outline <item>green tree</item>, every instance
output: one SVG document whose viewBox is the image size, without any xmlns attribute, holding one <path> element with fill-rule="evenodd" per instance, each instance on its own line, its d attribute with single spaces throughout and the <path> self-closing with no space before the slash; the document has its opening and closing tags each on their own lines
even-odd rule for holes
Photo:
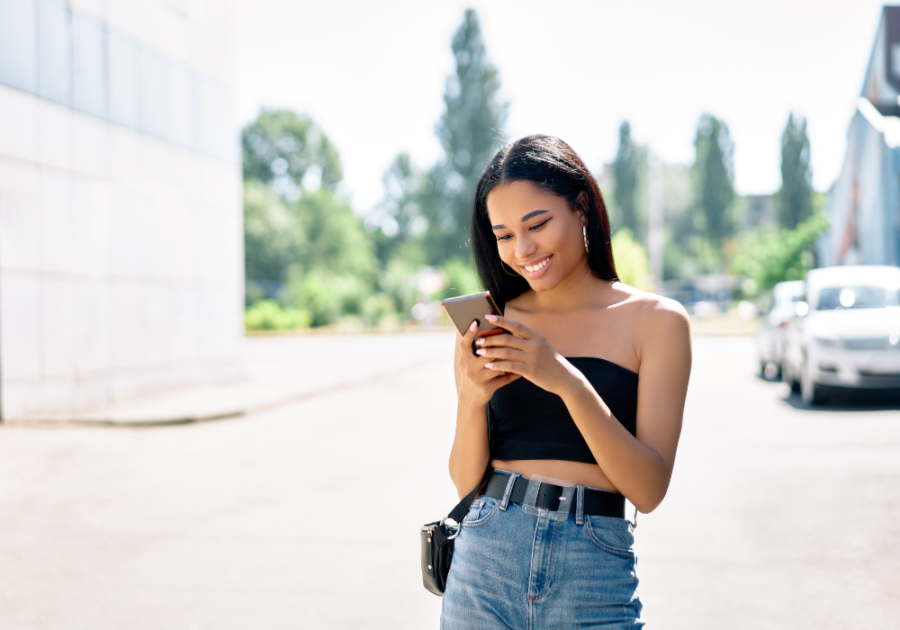
<svg viewBox="0 0 900 630">
<path fill-rule="evenodd" d="M 628 229 L 638 242 L 644 242 L 646 229 L 646 217 L 639 204 L 639 188 L 641 176 L 647 160 L 647 151 L 635 144 L 631 135 L 630 123 L 626 120 L 622 122 L 619 128 L 619 144 L 613 166 L 614 191 L 613 197 L 620 216 L 621 227 Z"/>
<path fill-rule="evenodd" d="M 782 228 L 793 229 L 813 214 L 813 199 L 811 183 L 810 156 L 810 146 L 807 130 L 807 121 L 799 116 L 795 118 L 793 112 L 790 114 L 781 138 L 781 165 L 782 185 L 776 196 L 776 211 L 779 223 Z"/>
<path fill-rule="evenodd" d="M 764 225 L 742 239 L 734 260 L 734 272 L 752 279 L 759 291 L 769 289 L 779 282 L 803 279 L 804 274 L 815 266 L 815 246 L 820 236 L 829 226 L 829 221 L 824 214 L 813 214 L 794 229 L 779 229 Z"/>
<path fill-rule="evenodd" d="M 306 192 L 291 205 L 302 231 L 306 236 L 306 244 L 289 269 L 289 290 L 294 306 L 312 312 L 312 325 L 322 325 L 334 322 L 342 315 L 361 315 L 366 299 L 374 292 L 374 281 L 379 268 L 371 238 L 350 206 L 323 188 L 315 192 Z"/>
<path fill-rule="evenodd" d="M 420 196 L 419 207 L 429 224 L 425 236 L 430 262 L 439 263 L 452 256 L 467 255 L 468 232 L 475 186 L 487 162 L 502 142 L 503 130 L 508 106 L 499 96 L 500 82 L 498 70 L 489 60 L 477 13 L 469 8 L 451 41 L 456 71 L 447 80 L 444 97 L 445 109 L 436 130 L 446 156 L 433 169 L 431 175 L 431 190 Z"/>
<path fill-rule="evenodd" d="M 733 236 L 734 230 L 732 207 L 735 196 L 733 182 L 733 145 L 727 125 L 710 114 L 703 114 L 698 123 L 695 139 L 695 161 L 692 168 L 692 182 L 694 197 L 694 227 L 702 235 L 721 261 L 725 241 Z"/>
<path fill-rule="evenodd" d="M 272 185 L 276 192 L 287 198 L 297 198 L 307 175 L 319 185 L 333 192 L 342 178 L 342 170 L 338 152 L 324 133 L 309 117 L 300 115 L 293 111 L 263 108 L 255 120 L 244 127 L 241 134 L 243 158 L 243 175 L 245 181 L 254 180 Z"/>
<path fill-rule="evenodd" d="M 408 153 L 398 154 L 382 177 L 385 193 L 381 202 L 366 218 L 366 225 L 373 234 L 379 259 L 386 264 L 393 258 L 399 255 L 413 263 L 424 264 L 427 258 L 420 237 L 429 225 L 422 208 L 434 203 L 432 172 L 423 172 L 416 167 Z"/>
<path fill-rule="evenodd" d="M 339 155 L 330 141 L 310 119 L 289 111 L 263 109 L 256 120 L 246 126 L 242 133 L 244 151 L 245 267 L 247 278 L 254 281 L 270 280 L 288 287 L 279 296 L 281 312 L 270 303 L 248 311 L 247 326 L 276 327 L 290 323 L 320 325 L 331 323 L 343 315 L 382 312 L 382 308 L 370 301 L 379 269 L 372 238 L 350 206 L 335 193 L 341 174 Z M 306 184 L 311 172 L 316 174 L 316 185 Z"/>
<path fill-rule="evenodd" d="M 265 280 L 282 283 L 287 280 L 288 270 L 302 255 L 307 243 L 306 233 L 293 206 L 274 193 L 266 184 L 256 180 L 247 180 L 244 184 L 244 237 L 245 275 L 249 280 Z"/>
</svg>

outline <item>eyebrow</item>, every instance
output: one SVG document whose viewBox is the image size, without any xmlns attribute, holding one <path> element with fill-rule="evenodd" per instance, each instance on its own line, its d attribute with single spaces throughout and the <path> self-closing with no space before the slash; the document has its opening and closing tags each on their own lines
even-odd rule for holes
<svg viewBox="0 0 900 630">
<path fill-rule="evenodd" d="M 535 210 L 528 213 L 522 217 L 521 222 L 524 222 L 536 216 L 549 212 L 548 210 Z M 502 224 L 492 226 L 492 230 L 506 229 L 506 226 Z"/>
</svg>

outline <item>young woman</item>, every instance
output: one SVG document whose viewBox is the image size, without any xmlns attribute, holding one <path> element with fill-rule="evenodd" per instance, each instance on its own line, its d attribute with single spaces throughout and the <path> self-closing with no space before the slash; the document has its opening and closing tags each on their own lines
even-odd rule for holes
<svg viewBox="0 0 900 630">
<path fill-rule="evenodd" d="M 472 328 L 458 340 L 456 350 L 457 426 L 448 468 L 461 498 L 480 483 L 488 465 L 494 469 L 461 525 L 443 600 L 441 628 L 448 629 L 642 628 L 633 547 L 633 524 L 625 518 L 624 497 L 644 514 L 654 510 L 665 497 L 672 473 L 691 366 L 689 320 L 679 303 L 618 283 L 611 247 L 608 216 L 597 183 L 576 153 L 564 141 L 548 136 L 528 136 L 499 150 L 485 170 L 476 189 L 471 231 L 476 264 L 481 279 L 505 315 L 488 318 L 510 333 L 478 340 Z"/>
</svg>

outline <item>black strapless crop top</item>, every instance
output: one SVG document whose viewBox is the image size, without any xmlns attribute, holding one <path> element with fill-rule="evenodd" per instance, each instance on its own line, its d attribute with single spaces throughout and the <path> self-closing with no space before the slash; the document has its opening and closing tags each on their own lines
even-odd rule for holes
<svg viewBox="0 0 900 630">
<path fill-rule="evenodd" d="M 523 377 L 500 388 L 495 392 L 488 406 L 488 414 L 491 458 L 500 460 L 553 459 L 596 464 L 595 459 L 561 398 L 542 389 Z M 568 361 L 584 374 L 595 390 L 609 407 L 614 416 L 632 435 L 636 435 L 636 417 L 638 374 L 604 359 L 589 357 L 567 357 Z"/>
</svg>

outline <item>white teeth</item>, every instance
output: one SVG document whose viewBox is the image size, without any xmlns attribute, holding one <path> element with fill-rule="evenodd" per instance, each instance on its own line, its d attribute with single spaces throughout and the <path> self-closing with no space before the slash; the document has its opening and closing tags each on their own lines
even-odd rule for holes
<svg viewBox="0 0 900 630">
<path fill-rule="evenodd" d="M 525 267 L 526 270 L 533 273 L 541 269 L 546 266 L 549 262 L 549 258 L 546 258 L 538 264 L 529 266 L 527 264 Z"/>
</svg>

